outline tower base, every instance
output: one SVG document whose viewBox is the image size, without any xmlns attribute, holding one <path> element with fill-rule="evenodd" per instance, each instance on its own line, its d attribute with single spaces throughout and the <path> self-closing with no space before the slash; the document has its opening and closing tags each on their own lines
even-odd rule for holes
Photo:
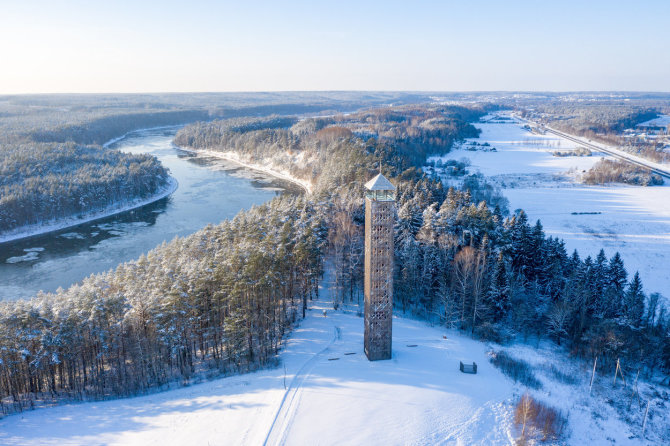
<svg viewBox="0 0 670 446">
<path fill-rule="evenodd" d="M 390 349 L 387 351 L 377 351 L 370 353 L 366 347 L 365 351 L 366 357 L 367 357 L 369 361 L 386 360 L 391 359 L 392 355 Z"/>
<path fill-rule="evenodd" d="M 389 317 L 385 320 L 375 320 L 371 315 L 369 309 L 365 316 L 364 345 L 364 350 L 367 357 L 370 361 L 383 360 L 391 359 L 392 355 L 392 324 L 390 316 L 384 313 L 377 313 L 377 316 L 383 315 Z"/>
</svg>

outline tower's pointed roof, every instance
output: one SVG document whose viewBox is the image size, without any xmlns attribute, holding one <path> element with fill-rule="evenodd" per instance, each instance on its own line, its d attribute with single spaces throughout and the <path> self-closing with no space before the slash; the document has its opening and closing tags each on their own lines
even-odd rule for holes
<svg viewBox="0 0 670 446">
<path fill-rule="evenodd" d="M 369 190 L 391 190 L 395 191 L 396 187 L 386 178 L 380 173 L 365 184 L 365 188 Z"/>
</svg>

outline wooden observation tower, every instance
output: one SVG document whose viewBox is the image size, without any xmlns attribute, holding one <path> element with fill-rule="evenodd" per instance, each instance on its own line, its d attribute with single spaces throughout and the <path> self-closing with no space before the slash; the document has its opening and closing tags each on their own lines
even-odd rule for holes
<svg viewBox="0 0 670 446">
<path fill-rule="evenodd" d="M 364 349 L 369 360 L 391 359 L 392 339 L 393 272 L 394 250 L 395 188 L 380 172 L 376 177 L 365 184 L 366 191 L 365 236 L 365 270 L 364 291 L 365 297 L 364 320 Z"/>
</svg>

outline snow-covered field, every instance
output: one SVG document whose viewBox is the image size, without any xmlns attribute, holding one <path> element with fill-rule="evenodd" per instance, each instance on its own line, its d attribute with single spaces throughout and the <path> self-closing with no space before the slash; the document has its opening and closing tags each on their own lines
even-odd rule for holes
<svg viewBox="0 0 670 446">
<path fill-rule="evenodd" d="M 575 148 L 575 143 L 552 135 L 537 135 L 524 130 L 520 122 L 504 124 L 475 124 L 483 131 L 479 139 L 469 140 L 463 147 L 437 159 L 457 159 L 468 158 L 471 162 L 470 172 L 479 171 L 500 187 L 510 202 L 510 210 L 521 208 L 526 211 L 531 222 L 540 219 L 547 234 L 564 238 L 568 250 L 578 249 L 582 257 L 595 256 L 602 247 L 609 258 L 618 250 L 623 258 L 630 276 L 639 270 L 647 292 L 659 292 L 670 298 L 670 185 L 645 187 L 623 185 L 591 186 L 580 184 L 577 180 L 580 173 L 588 169 L 605 155 L 596 152 L 589 157 L 556 157 L 551 154 L 555 151 L 567 151 Z M 482 144 L 488 142 L 497 151 L 467 150 L 470 141 Z"/>
<path fill-rule="evenodd" d="M 662 115 L 654 119 L 646 121 L 642 123 L 638 124 L 638 127 L 659 126 L 666 126 L 670 125 L 670 116 L 668 115 Z"/>
<path fill-rule="evenodd" d="M 512 434 L 510 401 L 515 386 L 487 361 L 485 345 L 454 333 L 443 339 L 445 331 L 403 318 L 394 318 L 394 353 L 391 361 L 369 362 L 362 351 L 363 319 L 353 312 L 329 311 L 325 318 L 321 311 L 330 306 L 316 304 L 302 325 L 294 333 L 281 354 L 282 365 L 275 369 L 216 380 L 152 395 L 112 401 L 76 404 L 27 412 L 0 420 L 0 443 L 6 445 L 62 445 L 85 444 L 151 445 L 186 444 L 198 445 L 279 444 L 510 444 Z M 477 361 L 479 375 L 461 374 L 458 367 L 460 359 Z"/>
<path fill-rule="evenodd" d="M 0 445 L 255 445 L 268 444 L 311 445 L 315 444 L 513 445 L 520 432 L 513 422 L 513 403 L 527 390 L 520 384 L 516 384 L 491 365 L 488 354 L 492 347 L 450 330 L 431 327 L 422 322 L 400 317 L 394 317 L 393 358 L 388 361 L 369 362 L 362 351 L 363 321 L 353 310 L 333 311 L 328 303 L 315 302 L 306 319 L 294 332 L 280 355 L 281 365 L 274 369 L 224 378 L 145 396 L 116 400 L 75 404 L 26 412 L 0 420 Z M 622 421 L 614 408 L 607 403 L 609 378 L 601 380 L 595 389 L 593 398 L 587 396 L 590 369 L 567 360 L 567 354 L 547 345 L 542 351 L 523 345 L 505 347 L 515 356 L 524 358 L 535 366 L 544 388 L 531 392 L 535 397 L 562 411 L 569 419 L 568 438 L 558 444 L 590 445 L 623 444 L 640 444 L 639 426 Z M 548 365 L 555 365 L 576 381 L 569 385 L 551 380 Z M 654 405 L 648 436 L 655 435 L 666 416 Z M 478 362 L 478 375 L 461 374 L 458 366 L 460 360 Z"/>
</svg>

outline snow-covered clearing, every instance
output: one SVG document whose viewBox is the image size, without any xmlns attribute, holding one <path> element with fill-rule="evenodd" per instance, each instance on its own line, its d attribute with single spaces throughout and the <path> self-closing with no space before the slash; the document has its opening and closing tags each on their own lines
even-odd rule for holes
<svg viewBox="0 0 670 446">
<path fill-rule="evenodd" d="M 667 126 L 670 125 L 670 116 L 668 115 L 662 115 L 654 119 L 646 121 L 637 125 L 637 127 L 663 126 Z"/>
<path fill-rule="evenodd" d="M 23 413 L 0 420 L 0 443 L 8 445 L 30 445 L 117 444 L 122 445 L 212 444 L 320 444 L 511 444 L 511 410 L 508 404 L 514 393 L 514 385 L 488 362 L 485 345 L 454 333 L 443 339 L 445 331 L 403 318 L 394 318 L 394 353 L 391 361 L 369 362 L 362 351 L 363 320 L 353 312 L 332 311 L 329 305 L 316 303 L 306 319 L 292 335 L 281 355 L 282 365 L 275 369 L 216 380 L 152 395 L 111 401 L 75 404 Z M 460 359 L 476 361 L 479 366 L 478 376 L 459 373 L 458 365 Z M 326 318 L 321 312 L 329 308 Z"/>
<path fill-rule="evenodd" d="M 276 368 L 238 376 L 227 377 L 150 395 L 124 399 L 74 404 L 26 412 L 0 419 L 0 445 L 203 445 L 320 444 L 513 445 L 519 433 L 513 422 L 513 404 L 527 388 L 514 383 L 491 364 L 487 352 L 503 348 L 478 342 L 455 331 L 432 327 L 423 322 L 394 316 L 393 358 L 388 361 L 369 362 L 363 353 L 363 320 L 354 309 L 333 311 L 329 302 L 314 302 L 306 318 L 290 337 L 280 355 L 281 365 Z M 610 379 L 603 379 L 595 386 L 593 399 L 587 396 L 590 367 L 569 360 L 559 348 L 548 344 L 537 350 L 529 346 L 516 344 L 503 349 L 533 364 L 543 385 L 542 389 L 531 392 L 534 397 L 563 411 L 569 421 L 567 444 L 613 444 L 646 444 L 639 439 L 639 414 L 632 425 L 621 420 L 615 407 L 606 402 L 614 394 L 606 392 Z M 655 438 L 665 419 L 662 410 L 655 405 L 648 438 Z M 546 371 L 553 364 L 575 381 L 571 384 L 559 383 Z M 459 372 L 459 360 L 474 361 L 479 365 L 477 376 Z"/>
<path fill-rule="evenodd" d="M 660 292 L 670 298 L 670 275 L 668 269 L 670 262 L 670 185 L 647 187 L 622 185 L 588 186 L 577 182 L 578 173 L 588 169 L 605 155 L 598 153 L 582 157 L 575 156 L 557 157 L 551 154 L 555 151 L 567 151 L 575 148 L 575 143 L 553 135 L 537 135 L 523 129 L 521 122 L 504 124 L 476 124 L 482 131 L 481 138 L 470 140 L 460 148 L 442 157 L 435 157 L 430 160 L 468 158 L 471 162 L 470 171 L 479 171 L 502 188 L 505 196 L 510 200 L 510 210 L 521 208 L 526 211 L 531 222 L 540 219 L 547 234 L 565 239 L 567 250 L 578 249 L 582 257 L 595 256 L 602 247 L 609 258 L 619 250 L 631 276 L 639 270 L 647 292 Z M 471 141 L 481 144 L 488 142 L 497 151 L 467 150 Z"/>
<path fill-rule="evenodd" d="M 606 376 L 602 369 L 596 374 L 592 388 L 589 390 L 592 371 L 590 364 L 570 358 L 567 353 L 551 341 L 542 341 L 538 347 L 520 343 L 509 346 L 494 346 L 495 351 L 503 350 L 515 358 L 523 360 L 532 366 L 534 374 L 542 385 L 541 389 L 528 391 L 531 395 L 555 408 L 568 416 L 570 438 L 567 444 L 584 445 L 615 444 L 620 445 L 642 445 L 662 444 L 670 434 L 670 414 L 667 409 L 670 393 L 646 382 L 640 378 L 637 384 L 639 395 L 634 397 L 632 391 L 635 378 L 635 364 L 621 364 L 625 369 L 626 386 L 619 377 L 617 385 L 613 385 L 614 364 Z M 651 402 L 643 440 L 642 436 L 642 426 L 647 401 Z"/>
</svg>

